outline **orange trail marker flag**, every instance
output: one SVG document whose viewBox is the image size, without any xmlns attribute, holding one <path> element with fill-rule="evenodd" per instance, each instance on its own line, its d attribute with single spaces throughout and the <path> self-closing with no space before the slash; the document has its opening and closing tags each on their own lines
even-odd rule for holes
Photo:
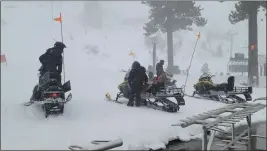
<svg viewBox="0 0 267 151">
<path fill-rule="evenodd" d="M 53 19 L 56 21 L 60 21 L 58 22 L 62 23 L 62 16 L 60 12 L 60 16 L 56 18 Z"/>
<path fill-rule="evenodd" d="M 201 35 L 200 32 L 196 35 L 198 40 L 199 38 L 200 40 Z"/>
<path fill-rule="evenodd" d="M 53 19 L 56 21 L 60 22 L 61 28 L 61 39 L 63 43 L 63 32 L 62 21 L 62 17 L 61 12 L 59 16 L 59 17 Z M 63 80 L 65 84 L 65 70 L 64 57 L 64 50 L 63 52 L 63 64 L 62 62 L 63 66 L 63 71 L 64 75 Z"/>
<path fill-rule="evenodd" d="M 7 66 L 7 64 L 6 56 L 5 55 L 1 55 L 1 63 L 6 63 Z"/>
</svg>

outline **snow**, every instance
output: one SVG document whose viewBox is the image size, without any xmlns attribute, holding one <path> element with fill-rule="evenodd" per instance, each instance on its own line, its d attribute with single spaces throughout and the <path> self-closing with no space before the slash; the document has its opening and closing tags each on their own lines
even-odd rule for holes
<svg viewBox="0 0 267 151">
<path fill-rule="evenodd" d="M 67 80 L 71 80 L 72 88 L 73 100 L 66 105 L 64 115 L 45 118 L 43 112 L 40 111 L 40 106 L 35 105 L 28 107 L 22 105 L 30 98 L 34 84 L 37 82 L 37 70 L 40 65 L 37 58 L 50 46 L 54 43 L 53 38 L 60 39 L 60 34 L 58 33 L 59 25 L 50 21 L 51 13 L 44 14 L 46 6 L 30 11 L 25 11 L 30 8 L 33 9 L 35 3 L 25 5 L 24 2 L 11 9 L 5 9 L 6 15 L 4 19 L 7 23 L 3 28 L 1 35 L 1 51 L 7 55 L 8 66 L 1 65 L 1 146 L 3 150 L 11 149 L 26 150 L 65 150 L 70 145 L 78 145 L 86 147 L 90 147 L 89 141 L 94 140 L 113 140 L 119 138 L 123 139 L 123 146 L 115 149 L 137 149 L 141 150 L 150 148 L 153 149 L 165 148 L 167 143 L 171 140 L 178 138 L 185 141 L 198 137 L 201 133 L 201 125 L 193 125 L 187 128 L 173 127 L 171 125 L 177 123 L 181 119 L 209 110 L 225 106 L 223 103 L 208 100 L 204 100 L 185 97 L 186 105 L 181 107 L 179 112 L 175 113 L 168 113 L 143 107 L 137 108 L 130 108 L 126 106 L 113 103 L 106 101 L 104 97 L 107 92 L 114 98 L 117 92 L 117 86 L 122 80 L 125 73 L 118 71 L 121 69 L 126 69 L 130 66 L 133 59 L 128 56 L 129 50 L 133 49 L 137 55 L 137 59 L 146 67 L 150 64 L 151 59 L 147 59 L 149 56 L 143 45 L 143 40 L 142 29 L 139 27 L 122 27 L 124 28 L 117 27 L 112 30 L 105 28 L 101 31 L 89 29 L 89 34 L 85 36 L 79 26 L 74 28 L 74 24 L 71 24 L 71 18 L 63 14 L 72 14 L 65 9 L 54 11 L 57 12 L 62 12 L 64 19 L 66 25 L 64 29 L 72 34 L 73 40 L 69 39 L 66 35 L 64 41 L 68 47 L 65 52 L 66 72 L 66 76 Z M 95 45 L 100 49 L 100 55 L 87 55 L 83 47 L 88 44 Z M 198 79 L 199 74 L 192 74 L 188 80 L 186 91 L 188 94 L 192 94 L 192 86 Z M 252 115 L 253 122 L 266 120 L 266 108 Z M 266 96 L 266 91 L 262 88 L 255 88 L 252 98 Z M 184 85 L 185 76 L 175 76 L 179 86 Z M 226 77 L 216 77 L 215 81 L 225 81 Z M 20 17 L 16 15 L 28 16 L 26 18 Z M 118 16 L 117 19 L 122 18 L 122 16 Z M 71 17 L 75 17 L 75 12 Z M 106 41 L 103 37 L 107 36 Z"/>
</svg>

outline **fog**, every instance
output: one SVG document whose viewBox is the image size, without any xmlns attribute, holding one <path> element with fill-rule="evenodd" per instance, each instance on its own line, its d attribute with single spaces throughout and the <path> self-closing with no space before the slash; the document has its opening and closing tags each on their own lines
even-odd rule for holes
<svg viewBox="0 0 267 151">
<path fill-rule="evenodd" d="M 32 87 L 37 81 L 37 71 L 40 66 L 38 57 L 54 44 L 55 40 L 61 40 L 60 31 L 60 24 L 52 19 L 56 17 L 62 12 L 63 20 L 63 28 L 64 42 L 67 46 L 65 54 L 66 78 L 71 80 L 81 87 L 84 80 L 82 75 L 86 74 L 99 74 L 97 69 L 103 69 L 107 75 L 109 71 L 116 71 L 129 68 L 133 60 L 137 60 L 145 67 L 153 63 L 151 54 L 152 46 L 145 43 L 144 31 L 143 29 L 144 23 L 148 21 L 149 8 L 139 2 L 119 2 L 114 1 L 106 2 L 32 2 L 23 1 L 25 2 L 3 2 L 1 6 L 1 54 L 5 54 L 7 58 L 7 66 L 2 65 L 1 72 L 8 73 L 9 80 L 5 79 L 6 84 L 14 83 L 23 89 L 23 94 L 30 95 Z M 229 55 L 230 42 L 222 38 L 228 31 L 233 30 L 239 34 L 234 37 L 233 54 L 238 52 L 247 54 L 247 48 L 242 48 L 241 45 L 247 45 L 248 35 L 247 21 L 242 22 L 235 25 L 230 24 L 228 17 L 230 11 L 234 9 L 234 2 L 202 2 L 196 2 L 204 8 L 202 14 L 208 21 L 207 25 L 202 28 L 196 28 L 192 31 L 179 31 L 174 34 L 174 63 L 184 70 L 188 67 L 190 58 L 196 41 L 196 34 L 200 31 L 201 37 L 198 43 L 190 72 L 191 74 L 200 75 L 201 66 L 205 63 L 208 63 L 211 72 L 222 72 L 226 73 L 226 67 L 230 54 Z M 266 20 L 263 12 L 260 12 L 258 18 L 258 36 L 259 54 L 265 54 L 266 50 Z M 157 59 L 166 59 L 166 45 L 161 47 L 163 50 L 158 50 Z M 220 57 L 213 54 L 218 48 L 219 44 L 223 52 Z M 166 34 L 161 34 L 163 40 L 162 44 L 166 44 Z M 133 59 L 129 54 L 132 50 L 137 56 Z M 84 9 L 86 4 L 91 9 Z M 180 45 L 176 44 L 180 41 Z"/>
</svg>

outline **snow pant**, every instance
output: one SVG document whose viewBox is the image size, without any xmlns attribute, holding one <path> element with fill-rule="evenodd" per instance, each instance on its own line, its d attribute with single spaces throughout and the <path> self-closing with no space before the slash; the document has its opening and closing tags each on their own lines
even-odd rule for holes
<svg viewBox="0 0 267 151">
<path fill-rule="evenodd" d="M 141 98 L 140 94 L 141 96 L 141 91 L 142 85 L 134 84 L 132 85 L 130 85 L 130 92 L 129 101 L 127 105 L 129 106 L 133 106 L 134 100 L 135 102 L 135 104 L 138 108 L 140 105 Z"/>
<path fill-rule="evenodd" d="M 151 91 L 153 95 L 156 95 L 157 92 L 159 92 L 161 86 L 162 88 L 164 85 L 164 83 L 155 83 L 157 84 L 152 84 Z"/>
</svg>

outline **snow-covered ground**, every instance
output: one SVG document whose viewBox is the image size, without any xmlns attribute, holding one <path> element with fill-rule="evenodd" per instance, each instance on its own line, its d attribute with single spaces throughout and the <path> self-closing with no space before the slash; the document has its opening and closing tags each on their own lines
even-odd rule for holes
<svg viewBox="0 0 267 151">
<path fill-rule="evenodd" d="M 1 106 L 1 125 L 2 149 L 31 149 L 35 150 L 40 149 L 67 149 L 68 145 L 77 144 L 88 147 L 90 141 L 96 139 L 111 140 L 122 137 L 124 144 L 120 149 L 150 148 L 155 149 L 165 147 L 168 141 L 175 138 L 179 138 L 182 140 L 187 141 L 201 133 L 201 127 L 197 124 L 184 129 L 177 127 L 172 127 L 169 125 L 179 122 L 179 120 L 209 110 L 224 106 L 226 104 L 207 100 L 203 100 L 185 97 L 186 102 L 186 106 L 182 106 L 178 113 L 168 113 L 143 107 L 139 108 L 130 108 L 126 106 L 105 101 L 104 96 L 106 92 L 110 92 L 114 98 L 117 91 L 117 85 L 123 77 L 123 73 L 115 71 L 108 71 L 108 77 L 104 74 L 98 74 L 97 78 L 91 79 L 89 74 L 84 74 L 81 78 L 89 78 L 82 83 L 88 87 L 79 88 L 75 88 L 75 79 L 71 80 L 73 84 L 73 101 L 66 105 L 65 112 L 63 116 L 50 117 L 46 119 L 38 106 L 23 107 L 22 103 L 28 98 L 17 100 L 6 100 L 2 99 Z M 262 121 L 266 119 L 266 108 L 256 113 L 252 118 L 253 122 Z M 197 79 L 190 77 L 188 85 L 187 92 L 192 93 L 190 88 Z M 253 97 L 257 95 L 261 96 L 265 96 L 265 89 L 255 90 Z M 83 95 L 87 95 L 88 99 L 80 100 L 76 98 L 77 94 L 79 90 Z M 106 72 L 103 70 L 93 69 L 100 73 Z M 177 77 L 177 81 L 183 81 L 183 77 Z"/>
<path fill-rule="evenodd" d="M 17 11 L 11 10 L 6 10 L 9 16 L 4 18 L 7 24 L 2 27 L 1 37 L 1 51 L 7 55 L 8 65 L 1 64 L 1 149 L 36 150 L 47 150 L 64 150 L 70 145 L 74 144 L 88 147 L 91 140 L 111 140 L 119 138 L 123 139 L 123 146 L 117 149 L 138 149 L 151 148 L 153 149 L 164 148 L 169 140 L 176 138 L 187 141 L 198 136 L 201 132 L 201 127 L 197 124 L 184 129 L 177 127 L 171 127 L 171 124 L 177 123 L 181 119 L 209 110 L 224 106 L 222 103 L 206 100 L 197 99 L 185 97 L 186 105 L 181 107 L 180 111 L 173 114 L 146 108 L 133 108 L 105 101 L 105 93 L 109 92 L 114 98 L 117 92 L 117 86 L 124 77 L 124 73 L 118 71 L 119 69 L 130 67 L 133 58 L 128 57 L 129 50 L 133 49 L 138 55 L 137 58 L 146 68 L 150 61 L 148 53 L 143 46 L 142 29 L 139 27 L 125 27 L 122 29 L 117 27 L 112 30 L 108 29 L 102 29 L 106 31 L 102 33 L 91 30 L 89 35 L 83 35 L 79 27 L 74 28 L 70 26 L 71 22 L 66 15 L 65 19 L 66 29 L 71 32 L 74 39 L 72 40 L 66 36 L 64 40 L 68 47 L 65 52 L 66 70 L 66 79 L 71 80 L 72 88 L 73 100 L 66 105 L 64 115 L 45 118 L 39 107 L 34 105 L 29 107 L 22 106 L 30 98 L 34 84 L 37 82 L 37 70 L 40 65 L 37 58 L 48 48 L 52 46 L 53 42 L 53 37 L 60 40 L 60 35 L 58 31 L 59 24 L 51 22 L 51 14 L 45 14 L 45 6 L 39 8 L 32 11 L 25 11 L 34 7 L 35 3 L 29 4 L 20 3 L 17 7 Z M 100 54 L 95 56 L 86 54 L 84 48 L 85 44 L 93 44 L 98 46 L 100 50 Z M 266 120 L 266 108 L 253 115 L 252 119 L 254 122 L 259 121 Z M 192 85 L 196 82 L 199 75 L 189 77 L 186 90 L 188 94 L 192 94 Z M 254 88 L 253 98 L 266 96 L 266 90 L 262 88 Z M 179 85 L 183 85 L 186 77 L 180 76 L 176 76 Z M 226 80 L 226 77 L 216 77 L 215 82 L 222 82 Z M 24 17 L 18 17 L 18 15 L 24 15 Z"/>
</svg>

